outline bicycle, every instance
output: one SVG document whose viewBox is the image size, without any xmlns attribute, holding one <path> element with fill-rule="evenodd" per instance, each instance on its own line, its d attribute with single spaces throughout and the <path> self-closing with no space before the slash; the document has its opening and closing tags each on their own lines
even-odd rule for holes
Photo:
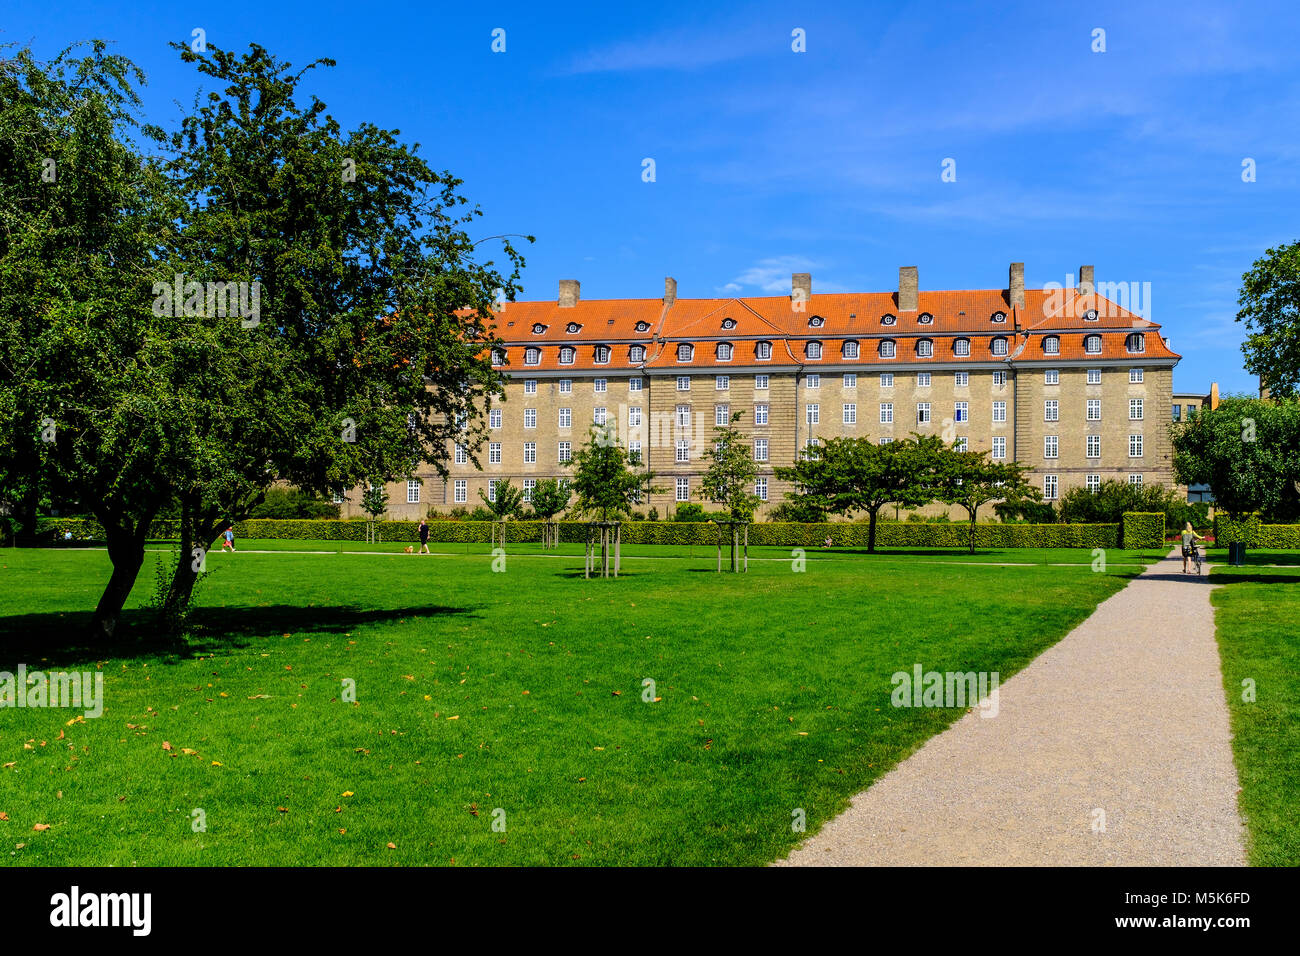
<svg viewBox="0 0 1300 956">
<path fill-rule="evenodd" d="M 1195 566 L 1197 576 L 1202 576 L 1202 557 L 1199 549 L 1194 542 L 1190 550 L 1190 556 Z"/>
</svg>

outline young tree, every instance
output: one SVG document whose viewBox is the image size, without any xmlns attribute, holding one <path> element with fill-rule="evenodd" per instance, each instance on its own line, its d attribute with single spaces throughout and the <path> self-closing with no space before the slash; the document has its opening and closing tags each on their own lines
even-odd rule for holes
<svg viewBox="0 0 1300 956">
<path fill-rule="evenodd" d="M 388 500 L 388 494 L 383 484 L 370 484 L 362 493 L 360 504 L 363 511 L 369 516 L 371 521 L 378 521 L 386 511 Z"/>
<path fill-rule="evenodd" d="M 635 455 L 630 459 L 625 449 L 619 444 L 612 428 L 598 429 L 594 427 L 590 430 L 588 442 L 574 454 L 575 475 L 571 486 L 578 497 L 573 508 L 579 514 L 597 516 L 598 520 L 609 521 L 630 514 L 632 505 L 638 503 L 644 493 L 660 493 L 660 489 L 647 487 L 655 473 L 635 470 L 640 461 Z"/>
<path fill-rule="evenodd" d="M 523 489 L 515 488 L 507 478 L 498 482 L 495 492 L 495 501 L 489 499 L 484 491 L 480 489 L 479 494 L 487 507 L 498 521 L 521 516 L 523 512 Z"/>
<path fill-rule="evenodd" d="M 936 436 L 913 435 L 909 438 L 881 445 L 865 438 L 832 438 L 816 449 L 815 458 L 806 454 L 792 467 L 776 468 L 776 475 L 783 480 L 794 482 L 802 491 L 787 493 L 787 497 L 823 509 L 829 513 L 846 515 L 866 511 L 869 520 L 868 551 L 874 552 L 878 512 L 887 504 L 920 506 L 934 500 L 931 474 L 943 442 Z"/>
<path fill-rule="evenodd" d="M 953 448 L 943 448 L 937 454 L 931 480 L 935 498 L 948 504 L 961 506 L 967 513 L 969 522 L 969 551 L 974 555 L 977 513 L 980 506 L 991 501 L 1014 499 L 1035 499 L 1041 494 L 1025 477 L 1025 466 L 1018 463 L 1003 463 L 990 460 L 987 452 L 958 451 Z"/>
<path fill-rule="evenodd" d="M 554 516 L 566 508 L 573 494 L 566 481 L 552 479 L 541 479 L 534 488 L 531 505 L 536 517 L 545 522 L 551 521 Z"/>
<path fill-rule="evenodd" d="M 759 465 L 753 460 L 748 441 L 735 425 L 741 418 L 741 412 L 732 413 L 728 426 L 715 426 L 712 461 L 702 480 L 701 497 L 714 503 L 726 505 L 733 521 L 751 521 L 755 510 L 762 501 L 752 492 Z"/>
<path fill-rule="evenodd" d="M 1237 320 L 1243 322 L 1251 333 L 1242 347 L 1246 368 L 1257 375 L 1273 396 L 1294 397 L 1300 387 L 1300 240 L 1291 244 L 1267 250 L 1265 257 L 1258 259 L 1243 276 Z"/>
</svg>

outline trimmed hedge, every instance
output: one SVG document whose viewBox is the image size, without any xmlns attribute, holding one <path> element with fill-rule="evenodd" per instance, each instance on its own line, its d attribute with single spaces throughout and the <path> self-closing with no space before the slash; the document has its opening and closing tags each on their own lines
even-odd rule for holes
<svg viewBox="0 0 1300 956">
<path fill-rule="evenodd" d="M 1162 548 L 1164 544 L 1165 516 L 1163 512 L 1124 512 L 1122 516 L 1123 521 L 1122 546 L 1126 549 Z"/>
<path fill-rule="evenodd" d="M 1252 515 L 1241 521 L 1235 521 L 1224 515 L 1215 518 L 1215 530 L 1216 546 L 1225 546 L 1230 543 L 1243 542 L 1248 547 L 1274 549 L 1300 549 L 1300 525 L 1295 524 L 1283 525 L 1262 524 L 1258 515 Z"/>
</svg>

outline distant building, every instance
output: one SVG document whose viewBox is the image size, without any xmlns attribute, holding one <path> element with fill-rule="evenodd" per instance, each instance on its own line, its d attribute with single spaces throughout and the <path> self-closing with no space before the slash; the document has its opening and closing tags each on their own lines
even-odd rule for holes
<svg viewBox="0 0 1300 956">
<path fill-rule="evenodd" d="M 1186 422 L 1194 419 L 1201 409 L 1207 407 L 1217 407 L 1218 389 L 1217 383 L 1212 385 L 1210 393 L 1206 394 L 1183 392 L 1173 392 L 1171 403 L 1171 416 L 1173 423 Z M 1179 486 L 1180 491 L 1185 490 L 1187 503 L 1202 502 L 1213 505 L 1215 500 L 1208 483 L 1188 486 Z"/>
</svg>

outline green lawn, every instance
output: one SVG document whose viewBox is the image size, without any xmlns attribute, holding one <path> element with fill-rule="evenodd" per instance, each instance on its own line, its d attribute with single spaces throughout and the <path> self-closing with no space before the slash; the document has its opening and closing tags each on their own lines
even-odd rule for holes
<svg viewBox="0 0 1300 956">
<path fill-rule="evenodd" d="M 788 549 L 764 549 L 745 576 L 711 574 L 712 553 L 678 558 L 668 549 L 632 549 L 619 581 L 582 581 L 580 556 L 512 554 L 499 574 L 486 551 L 433 558 L 403 555 L 255 553 L 252 541 L 244 554 L 210 556 L 196 635 L 181 649 L 133 645 L 87 651 L 77 636 L 108 572 L 107 555 L 97 550 L 0 551 L 0 668 L 103 669 L 107 701 L 102 718 L 79 721 L 68 710 L 6 709 L 0 744 L 0 842 L 10 863 L 30 865 L 323 864 L 763 864 L 781 856 L 805 835 L 791 830 L 792 811 L 803 808 L 809 835 L 861 790 L 960 714 L 952 709 L 892 709 L 890 674 L 913 668 L 1015 672 L 1070 630 L 1141 568 L 1143 556 L 1111 551 L 1105 573 L 1094 573 L 1087 551 L 885 554 L 809 551 L 806 572 L 793 574 Z M 154 588 L 148 566 L 132 599 L 137 608 Z M 356 680 L 357 705 L 339 700 L 344 678 Z M 206 813 L 206 833 L 191 829 L 196 807 Z M 495 808 L 504 810 L 505 832 L 492 830 Z M 646 678 L 653 680 L 655 701 L 642 701 Z"/>
<path fill-rule="evenodd" d="M 1232 717 L 1233 745 L 1242 790 L 1238 799 L 1249 830 L 1249 861 L 1258 866 L 1300 866 L 1300 569 L 1300 552 L 1248 552 L 1248 565 L 1238 568 L 1217 565 L 1210 580 L 1224 586 L 1213 592 L 1218 640 L 1223 664 L 1225 689 Z M 1245 680 L 1254 681 L 1254 702 L 1243 700 Z"/>
</svg>

